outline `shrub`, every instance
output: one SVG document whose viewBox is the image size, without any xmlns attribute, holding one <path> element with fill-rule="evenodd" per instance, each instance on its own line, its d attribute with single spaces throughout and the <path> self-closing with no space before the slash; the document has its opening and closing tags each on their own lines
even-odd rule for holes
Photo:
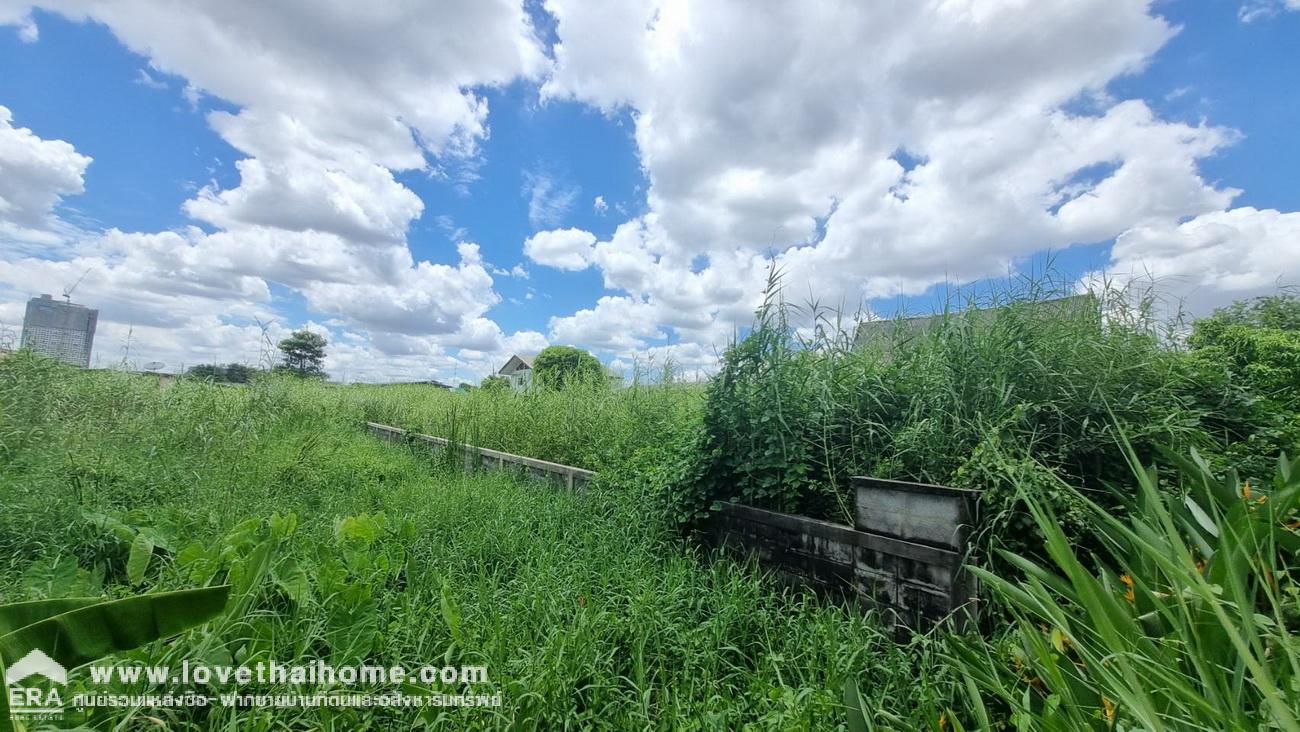
<svg viewBox="0 0 1300 732">
<path fill-rule="evenodd" d="M 1099 492 L 1097 500 L 1115 506 L 1124 492 L 1107 498 L 1108 486 L 1123 484 L 1129 470 L 1116 441 L 1117 427 L 1128 434 L 1141 460 L 1157 458 L 1157 444 L 1196 447 L 1219 464 L 1233 457 L 1231 446 L 1281 442 L 1269 436 L 1279 423 L 1272 410 L 1253 405 L 1252 384 L 1238 380 L 1205 353 L 1198 358 L 1175 346 L 1145 306 L 1129 307 L 1130 292 L 1109 292 L 1043 305 L 1052 295 L 1070 293 L 1028 282 L 969 301 L 962 312 L 945 311 L 923 328 L 897 320 L 866 343 L 853 344 L 849 330 L 825 310 L 783 303 L 775 282 L 749 333 L 725 352 L 720 373 L 708 387 L 693 490 L 677 503 L 679 520 L 691 520 L 716 501 L 736 500 L 772 509 L 852 522 L 851 475 L 869 475 L 983 489 L 980 543 L 987 547 L 995 534 L 1018 548 L 1041 543 L 1028 516 L 1014 504 L 1016 489 L 1033 484 L 1038 499 L 1051 506 L 1073 537 L 1086 540 L 1092 520 L 1062 483 Z"/>
<path fill-rule="evenodd" d="M 576 384 L 604 384 L 604 369 L 596 358 L 586 351 L 575 347 L 558 345 L 545 348 L 538 354 L 533 363 L 534 378 L 538 386 L 557 389 Z"/>
</svg>

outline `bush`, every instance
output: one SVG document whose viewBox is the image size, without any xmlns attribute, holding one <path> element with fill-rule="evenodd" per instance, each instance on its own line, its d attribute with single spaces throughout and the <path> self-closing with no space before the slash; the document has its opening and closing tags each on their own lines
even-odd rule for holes
<svg viewBox="0 0 1300 732">
<path fill-rule="evenodd" d="M 783 304 L 775 287 L 758 313 L 752 331 L 724 353 L 721 371 L 708 388 L 693 488 L 676 506 L 679 520 L 695 519 L 714 502 L 735 500 L 767 508 L 852 523 L 851 475 L 868 475 L 983 489 L 980 543 L 988 546 L 994 533 L 1016 548 L 1041 544 L 1030 517 L 1016 505 L 1016 491 L 1027 485 L 1065 522 L 1071 537 L 1086 538 L 1093 521 L 1063 484 L 1075 485 L 1115 507 L 1124 491 L 1107 498 L 1108 486 L 1123 484 L 1129 471 L 1116 439 L 1117 427 L 1129 435 L 1141 460 L 1157 458 L 1157 444 L 1197 447 L 1219 465 L 1235 456 L 1233 445 L 1282 442 L 1274 407 L 1263 408 L 1249 389 L 1263 386 L 1236 378 L 1206 351 L 1195 356 L 1171 344 L 1161 324 L 1124 292 L 1106 292 L 1043 306 L 1053 291 L 1030 284 L 968 302 L 963 312 L 944 312 L 925 328 L 901 322 L 877 329 L 878 336 L 858 346 L 829 312 Z M 813 326 L 801 332 L 790 326 L 793 317 Z"/>
<path fill-rule="evenodd" d="M 596 358 L 586 351 L 575 347 L 558 345 L 545 348 L 538 354 L 533 363 L 534 378 L 540 387 L 560 389 L 570 385 L 585 384 L 604 384 L 605 374 L 604 369 Z"/>
</svg>

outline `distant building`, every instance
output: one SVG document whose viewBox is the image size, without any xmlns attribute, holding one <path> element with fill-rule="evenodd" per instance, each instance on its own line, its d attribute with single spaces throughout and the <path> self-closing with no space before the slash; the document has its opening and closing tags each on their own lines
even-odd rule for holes
<svg viewBox="0 0 1300 732">
<path fill-rule="evenodd" d="M 414 385 L 429 386 L 435 388 L 447 390 L 453 389 L 452 385 L 431 379 L 426 380 L 404 381 L 398 381 L 384 382 L 370 385 L 377 386 L 407 386 Z"/>
<path fill-rule="evenodd" d="M 512 356 L 496 374 L 507 379 L 515 390 L 525 390 L 531 386 L 533 379 L 532 357 L 524 357 L 516 354 Z"/>
<path fill-rule="evenodd" d="M 30 299 L 27 304 L 21 339 L 21 346 L 76 366 L 89 367 L 94 336 L 99 312 L 81 305 L 55 300 L 48 294 L 43 294 L 36 298 Z"/>
<path fill-rule="evenodd" d="M 855 349 L 875 342 L 883 347 L 887 353 L 891 351 L 894 342 L 907 340 L 920 335 L 941 324 L 946 316 L 942 313 L 915 317 L 873 320 L 860 323 L 855 334 Z M 1031 311 L 1035 316 L 1048 318 L 1070 311 L 1086 310 L 1095 311 L 1099 306 L 1096 296 L 1089 294 L 1084 294 L 1031 302 Z M 992 318 L 1005 306 L 950 312 L 947 317 L 965 316 L 972 323 L 992 322 Z"/>
</svg>

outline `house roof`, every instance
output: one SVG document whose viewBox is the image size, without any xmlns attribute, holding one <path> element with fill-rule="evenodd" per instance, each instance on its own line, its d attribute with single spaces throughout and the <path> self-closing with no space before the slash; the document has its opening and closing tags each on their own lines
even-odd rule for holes
<svg viewBox="0 0 1300 732">
<path fill-rule="evenodd" d="M 532 370 L 532 356 L 523 356 L 515 354 L 496 372 L 503 375 L 513 373 L 522 370 Z"/>
</svg>

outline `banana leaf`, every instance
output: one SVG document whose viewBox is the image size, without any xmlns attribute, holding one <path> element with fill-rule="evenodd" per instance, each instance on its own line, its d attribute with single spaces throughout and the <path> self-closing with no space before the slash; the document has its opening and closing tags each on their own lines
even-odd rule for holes
<svg viewBox="0 0 1300 732">
<path fill-rule="evenodd" d="M 105 601 L 103 597 L 86 598 L 69 598 L 47 599 L 0 605 L 0 636 L 4 635 L 50 617 Z"/>
<path fill-rule="evenodd" d="M 0 663 L 12 664 L 38 647 L 63 667 L 71 669 L 115 652 L 133 649 L 158 639 L 168 637 L 200 624 L 221 613 L 228 601 L 231 587 L 225 585 L 212 587 L 143 595 L 79 607 L 38 621 L 0 636 Z"/>
</svg>

